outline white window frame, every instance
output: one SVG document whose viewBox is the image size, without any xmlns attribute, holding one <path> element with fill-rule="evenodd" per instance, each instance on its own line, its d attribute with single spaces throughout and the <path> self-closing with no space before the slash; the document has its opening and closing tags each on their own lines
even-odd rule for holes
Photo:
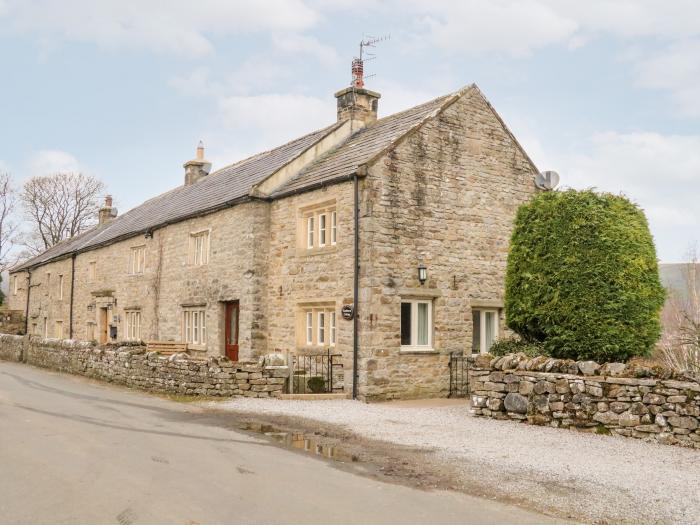
<svg viewBox="0 0 700 525">
<path fill-rule="evenodd" d="M 318 234 L 318 242 L 319 248 L 325 247 L 327 243 L 327 215 L 324 213 L 320 213 L 318 216 L 319 229 Z"/>
<path fill-rule="evenodd" d="M 337 334 L 336 319 L 337 319 L 335 311 L 331 311 L 329 317 L 329 345 L 333 348 L 336 344 Z"/>
<path fill-rule="evenodd" d="M 335 246 L 337 242 L 337 212 L 334 210 L 330 212 L 331 218 L 331 246 Z"/>
<path fill-rule="evenodd" d="M 146 245 L 141 245 L 139 246 L 135 246 L 130 248 L 129 273 L 131 275 L 140 275 L 144 273 L 145 269 L 145 259 Z"/>
<path fill-rule="evenodd" d="M 314 344 L 313 333 L 313 312 L 314 311 L 310 310 L 305 313 L 305 334 L 306 344 L 310 346 Z"/>
<path fill-rule="evenodd" d="M 125 335 L 127 340 L 136 341 L 141 340 L 141 310 L 125 310 Z"/>
<path fill-rule="evenodd" d="M 183 308 L 182 319 L 182 335 L 183 339 L 188 345 L 199 346 L 205 346 L 207 341 L 206 310 L 204 307 Z"/>
<path fill-rule="evenodd" d="M 401 351 L 416 352 L 433 352 L 433 301 L 429 299 L 418 299 L 402 298 L 401 303 L 407 303 L 411 305 L 411 323 L 410 344 L 407 345 L 401 344 Z M 428 339 L 427 344 L 422 345 L 418 344 L 418 304 L 427 304 L 428 326 Z M 400 326 L 399 334 L 402 332 Z"/>
<path fill-rule="evenodd" d="M 189 259 L 191 265 L 198 266 L 207 265 L 209 261 L 210 241 L 210 229 L 190 233 L 189 250 Z"/>
<path fill-rule="evenodd" d="M 307 217 L 306 225 L 307 245 L 307 249 L 314 249 L 315 225 L 315 218 L 312 214 L 312 216 Z"/>
<path fill-rule="evenodd" d="M 326 344 L 327 325 L 326 322 L 326 310 L 321 310 L 317 312 L 317 346 L 325 346 Z"/>
<path fill-rule="evenodd" d="M 479 334 L 479 351 L 474 353 L 473 342 L 473 334 L 472 337 L 472 353 L 475 354 L 479 353 L 482 354 L 487 353 L 490 348 L 486 350 L 486 317 L 487 313 L 493 314 L 494 321 L 493 328 L 493 337 L 492 342 L 494 342 L 498 339 L 499 333 L 499 321 L 500 323 L 499 309 L 495 308 L 485 308 L 475 307 L 471 310 L 474 312 L 479 312 L 480 333 Z M 474 330 L 472 325 L 472 335 Z"/>
</svg>

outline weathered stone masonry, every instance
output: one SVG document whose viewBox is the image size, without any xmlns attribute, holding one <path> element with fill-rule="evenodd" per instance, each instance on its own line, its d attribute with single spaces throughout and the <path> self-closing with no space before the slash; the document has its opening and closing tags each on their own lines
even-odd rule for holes
<svg viewBox="0 0 700 525">
<path fill-rule="evenodd" d="M 606 434 L 613 434 L 700 449 L 700 382 L 676 376 L 666 370 L 657 377 L 624 377 L 624 375 L 637 375 L 639 371 L 620 363 L 611 363 L 600 366 L 595 363 L 543 358 L 530 359 L 522 355 L 494 357 L 487 354 L 475 357 L 470 375 L 473 413 L 480 416 L 521 421 L 537 425 L 580 429 Z"/>
<path fill-rule="evenodd" d="M 233 362 L 225 357 L 212 357 L 205 359 L 192 359 L 183 354 L 164 357 L 152 352 L 147 352 L 143 346 L 125 346 L 109 345 L 100 347 L 88 342 L 79 342 L 67 340 L 43 339 L 32 336 L 15 336 L 2 334 L 0 338 L 0 359 L 19 362 L 97 379 L 150 391 L 173 394 L 213 396 L 277 397 L 283 391 L 289 371 L 287 366 L 269 364 L 263 359 L 247 362 Z"/>
</svg>

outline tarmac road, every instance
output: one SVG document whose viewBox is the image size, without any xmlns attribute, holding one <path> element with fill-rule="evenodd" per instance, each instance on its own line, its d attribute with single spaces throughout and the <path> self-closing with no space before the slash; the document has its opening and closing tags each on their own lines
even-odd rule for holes
<svg viewBox="0 0 700 525">
<path fill-rule="evenodd" d="M 560 521 L 505 504 L 452 492 L 432 492 L 386 483 L 336 467 L 333 463 L 295 453 L 275 445 L 266 438 L 231 429 L 193 416 L 200 408 L 70 375 L 64 375 L 16 363 L 0 362 L 0 524 L 26 524 L 147 525 L 290 524 L 321 525 L 390 523 L 395 524 L 546 524 Z"/>
</svg>

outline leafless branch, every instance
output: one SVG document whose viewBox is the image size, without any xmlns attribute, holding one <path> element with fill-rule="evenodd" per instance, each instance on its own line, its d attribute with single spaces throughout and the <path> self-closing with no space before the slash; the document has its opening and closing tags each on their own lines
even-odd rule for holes
<svg viewBox="0 0 700 525">
<path fill-rule="evenodd" d="M 22 243 L 31 256 L 43 251 L 63 240 L 82 233 L 96 223 L 99 206 L 98 198 L 105 190 L 104 184 L 96 178 L 80 173 L 57 173 L 52 175 L 32 177 L 25 183 L 20 197 L 26 217 L 30 224 L 30 231 Z"/>
</svg>

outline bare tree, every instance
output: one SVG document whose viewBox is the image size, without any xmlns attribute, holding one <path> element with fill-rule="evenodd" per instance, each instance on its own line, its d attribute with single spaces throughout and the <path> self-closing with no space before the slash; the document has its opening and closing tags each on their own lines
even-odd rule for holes
<svg viewBox="0 0 700 525">
<path fill-rule="evenodd" d="M 34 255 L 47 249 L 64 239 L 70 238 L 83 232 L 95 224 L 99 207 L 98 199 L 105 189 L 104 184 L 96 178 L 80 173 L 57 173 L 52 175 L 31 177 L 25 184 L 20 196 L 25 213 L 31 225 L 31 230 L 23 241 L 30 255 Z"/>
<path fill-rule="evenodd" d="M 17 224 L 13 221 L 12 216 L 16 203 L 16 194 L 10 173 L 0 173 L 0 274 L 15 264 L 16 259 L 13 255 L 13 249 L 15 245 L 17 230 Z"/>
<path fill-rule="evenodd" d="M 696 244 L 688 252 L 688 261 L 683 268 L 683 284 L 681 290 L 671 290 L 667 304 L 664 309 L 663 316 L 664 332 L 660 346 L 662 357 L 666 364 L 677 371 L 693 373 L 700 376 L 700 258 Z"/>
</svg>

